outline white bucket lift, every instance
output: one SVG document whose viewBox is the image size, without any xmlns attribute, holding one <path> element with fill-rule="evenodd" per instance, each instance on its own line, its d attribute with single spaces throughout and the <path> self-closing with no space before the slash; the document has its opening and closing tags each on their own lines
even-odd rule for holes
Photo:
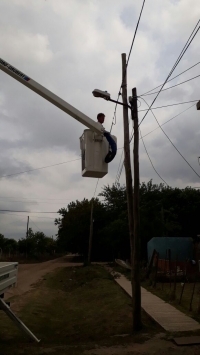
<svg viewBox="0 0 200 355">
<path fill-rule="evenodd" d="M 92 119 L 44 87 L 19 70 L 8 63 L 4 60 L 0 58 L 0 69 L 10 76 L 41 96 L 59 108 L 84 125 L 90 129 L 85 130 L 82 137 L 80 139 L 81 143 L 82 157 L 82 177 L 88 177 L 101 178 L 108 173 L 108 162 L 112 161 L 112 160 L 116 154 L 116 137 L 108 135 L 108 132 L 105 133 L 102 125 Z M 109 150 L 109 141 L 111 146 L 113 141 L 112 138 L 114 139 L 114 151 L 111 149 L 112 154 L 108 154 Z M 107 134 L 107 139 L 103 136 Z M 105 162 L 105 157 L 107 162 Z"/>
<path fill-rule="evenodd" d="M 108 172 L 108 165 L 105 161 L 105 158 L 109 150 L 109 144 L 103 134 L 98 134 L 93 131 L 89 129 L 85 129 L 83 134 L 80 138 L 80 143 L 82 162 L 82 176 L 85 177 L 101 178 L 105 176 Z M 112 138 L 116 141 L 116 137 L 112 135 Z"/>
</svg>

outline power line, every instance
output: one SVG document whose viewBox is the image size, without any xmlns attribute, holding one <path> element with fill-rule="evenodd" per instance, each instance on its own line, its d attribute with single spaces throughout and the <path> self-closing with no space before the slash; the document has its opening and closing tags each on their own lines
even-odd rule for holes
<svg viewBox="0 0 200 355">
<path fill-rule="evenodd" d="M 16 213 L 8 212 L 2 212 L 4 213 L 0 213 L 0 214 L 4 215 L 5 214 L 17 216 L 23 217 L 27 218 L 26 217 L 25 215 L 20 215 Z M 55 218 L 49 217 L 44 217 L 34 216 L 34 218 L 45 219 L 50 219 L 55 220 Z"/>
<path fill-rule="evenodd" d="M 198 62 L 192 66 L 180 73 L 169 80 L 168 79 L 167 83 L 173 80 L 178 77 L 184 73 L 188 71 L 197 65 L 200 64 L 200 61 Z M 157 86 L 141 95 L 139 96 L 143 96 L 152 91 L 162 86 L 164 84 L 161 84 Z"/>
<path fill-rule="evenodd" d="M 54 212 L 56 211 L 52 212 L 48 212 L 34 211 L 23 211 L 9 210 L 5 209 L 4 211 L 4 209 L 0 209 L 0 212 L 15 212 L 19 213 L 17 212 L 22 213 L 30 213 L 45 214 L 49 214 L 54 213 L 58 214 L 60 212 Z"/>
<path fill-rule="evenodd" d="M 122 163 L 120 162 L 121 163 L 121 167 L 119 169 L 118 176 L 116 177 L 115 184 L 118 184 L 123 170 L 125 160 L 123 160 Z M 123 156 L 122 154 L 121 158 Z M 123 154 L 123 151 L 122 152 Z M 120 164 L 119 165 L 120 167 Z"/>
<path fill-rule="evenodd" d="M 190 101 L 177 103 L 165 105 L 157 107 L 151 107 L 150 109 L 153 110 L 163 108 L 174 106 L 185 104 L 193 102 L 197 102 L 200 100 L 198 99 L 194 100 L 192 100 Z M 149 111 L 149 109 L 142 109 L 143 110 L 139 110 L 138 112 L 147 111 Z M 143 119 L 142 119 L 139 125 L 142 123 Z M 150 107 L 149 104 L 148 106 Z"/>
<path fill-rule="evenodd" d="M 154 103 L 162 90 L 164 86 L 168 80 L 179 63 L 182 58 L 189 47 L 194 38 L 198 32 L 200 28 L 200 26 L 197 28 L 198 24 L 199 24 L 200 20 L 199 20 L 196 25 L 190 36 L 187 41 L 180 54 L 174 65 L 171 70 L 165 81 L 162 85 L 159 91 L 149 107 L 149 108 L 145 114 L 142 120 L 139 125 L 141 124 L 147 115 L 151 108 Z M 196 32 L 195 31 L 196 29 Z"/>
<path fill-rule="evenodd" d="M 117 182 L 118 184 L 121 177 L 122 172 L 124 167 L 124 161 L 123 161 L 121 166 L 117 180 Z"/>
<path fill-rule="evenodd" d="M 191 108 L 195 106 L 195 104 L 192 105 L 186 109 L 182 111 L 178 114 L 174 116 L 168 120 L 166 121 L 162 124 L 160 125 L 162 126 L 166 124 L 174 119 L 185 112 Z M 149 135 L 155 131 L 159 129 L 159 127 L 156 127 L 156 128 L 144 135 L 143 134 L 143 138 L 144 138 Z M 130 142 L 132 141 L 133 135 L 132 133 L 131 137 Z M 118 150 L 121 149 L 125 148 L 124 147 L 120 147 L 119 149 L 118 147 Z"/>
<path fill-rule="evenodd" d="M 53 199 L 49 198 L 51 199 L 44 197 L 46 198 L 39 199 L 41 198 L 33 198 L 31 197 L 27 198 L 19 196 L 21 197 L 18 198 L 22 199 L 31 201 L 36 200 L 36 202 L 42 200 L 48 201 L 48 200 L 52 201 L 50 200 L 55 201 L 61 201 L 72 200 L 68 198 L 64 199 Z M 17 198 L 19 197 L 13 196 L 0 196 L 0 198 L 6 199 L 9 198 Z"/>
<path fill-rule="evenodd" d="M 141 131 L 141 128 L 140 130 L 140 136 L 141 138 L 139 139 L 142 139 L 143 145 L 147 155 L 152 166 L 152 167 L 156 173 L 164 183 L 168 186 L 169 186 L 165 180 L 163 179 L 154 166 L 154 165 L 148 152 L 145 144 L 144 141 Z"/>
<path fill-rule="evenodd" d="M 140 139 L 142 139 L 143 144 L 148 157 L 153 168 L 156 173 L 164 183 L 168 186 L 169 186 L 166 181 L 162 178 L 155 168 L 149 155 L 144 142 L 143 138 L 152 133 L 156 130 L 160 128 L 164 125 L 177 117 L 191 108 L 195 106 L 196 105 L 193 105 L 178 114 L 174 116 L 170 119 L 165 122 L 158 127 L 146 134 L 147 135 L 142 136 L 140 131 Z M 115 184 L 117 184 L 118 183 L 122 173 L 124 165 L 124 161 L 121 163 L 122 158 L 123 154 L 123 150 L 121 156 L 120 161 L 118 167 L 116 176 L 115 180 Z M 194 101 L 184 102 L 185 103 L 193 102 L 197 102 L 199 100 L 192 100 Z M 182 103 L 178 103 L 180 104 L 173 104 L 169 106 L 184 104 Z M 132 134 L 130 141 L 131 143 L 133 136 Z M 123 147 L 119 148 L 117 150 L 125 148 Z M 146 101 L 145 101 L 147 105 L 148 105 Z M 156 108 L 160 108 L 162 107 L 158 107 Z M 121 168 L 120 165 L 120 163 L 121 164 Z M 164 107 L 166 106 L 161 106 Z M 155 108 L 150 108 L 153 109 Z M 96 188 L 95 191 L 96 193 Z M 98 182 L 97 183 L 98 185 Z M 96 187 L 97 189 L 97 186 Z M 95 193 L 94 194 L 95 196 Z"/>
<path fill-rule="evenodd" d="M 193 105 L 181 112 L 170 119 L 166 121 L 162 124 L 160 125 L 162 126 L 166 124 L 171 121 L 177 117 L 191 108 L 195 106 L 195 104 L 193 104 Z M 154 131 L 159 129 L 161 127 L 156 127 L 156 128 L 144 135 L 143 138 L 154 132 Z"/>
<path fill-rule="evenodd" d="M 32 201 L 24 201 L 16 200 L 18 201 L 12 200 L 1 200 L 0 198 L 0 202 L 11 203 L 20 203 L 35 204 L 56 204 L 56 205 L 64 203 L 63 204 L 65 203 L 63 202 L 51 202 L 47 201 L 49 202 Z"/>
<path fill-rule="evenodd" d="M 145 0 L 144 0 L 142 6 L 138 20 L 135 31 L 132 42 L 129 53 L 126 65 L 126 69 L 124 73 L 123 74 L 122 83 L 123 81 L 124 75 L 126 75 L 126 73 L 129 61 L 133 46 L 136 36 L 140 20 L 143 10 L 145 2 Z M 124 164 L 124 160 L 122 163 L 121 168 L 119 168 L 121 163 L 122 155 L 123 157 L 123 151 L 120 160 L 120 162 L 118 167 L 116 176 L 115 180 L 115 184 L 117 184 L 119 182 L 119 178 L 120 179 Z M 117 101 L 119 100 L 119 96 L 121 95 L 120 89 L 121 91 L 122 85 L 123 84 L 121 84 L 119 92 Z M 116 120 L 116 114 L 117 104 L 116 102 L 114 114 Z M 113 124 L 112 122 L 110 133 L 111 132 Z"/>
<path fill-rule="evenodd" d="M 133 38 L 129 52 L 127 61 L 126 66 L 126 68 L 123 74 L 122 81 L 119 90 L 118 95 L 117 102 L 115 106 L 113 118 L 111 125 L 110 132 L 111 133 L 113 125 L 117 124 L 116 123 L 116 112 L 119 99 L 119 98 L 121 94 L 121 90 L 124 76 L 126 75 L 126 73 L 128 65 L 132 50 L 136 36 L 140 21 L 144 6 L 145 2 L 145 0 L 143 0 L 143 2 L 139 17 L 137 23 L 134 34 Z"/>
<path fill-rule="evenodd" d="M 161 126 L 154 113 L 151 109 L 150 107 L 150 109 L 157 123 L 162 131 L 173 146 L 179 154 L 187 164 L 200 179 L 200 176 L 191 165 L 182 154 L 174 144 L 166 133 Z M 145 99 L 143 98 L 142 98 L 148 106 L 149 106 Z"/>
<path fill-rule="evenodd" d="M 182 82 L 169 87 L 162 90 L 161 93 L 165 91 L 173 88 L 188 82 L 199 77 L 200 77 L 200 75 L 198 75 L 194 77 L 189 79 Z M 158 90 L 157 92 L 147 93 L 140 96 L 146 96 L 155 94 L 159 92 Z"/>
<path fill-rule="evenodd" d="M 145 0 L 144 0 L 142 6 L 138 20 L 135 31 L 132 42 L 128 57 L 126 65 L 126 69 L 128 66 L 129 61 L 133 46 L 136 36 L 138 28 L 140 21 L 144 6 L 145 2 Z"/>
<path fill-rule="evenodd" d="M 29 217 L 32 222 L 36 227 L 38 230 L 39 231 L 42 229 L 40 228 L 39 228 L 33 220 Z"/>
<path fill-rule="evenodd" d="M 51 167 L 65 164 L 71 162 L 76 161 L 81 159 L 82 158 L 78 158 L 73 160 L 72 160 L 59 163 L 51 165 L 38 168 L 31 169 L 24 171 L 23 171 L 16 173 L 5 175 L 0 176 L 0 178 L 10 177 L 11 176 L 18 175 L 20 174 L 27 173 L 38 170 L 45 169 Z"/>
<path fill-rule="evenodd" d="M 118 167 L 115 180 L 115 185 L 117 182 L 118 176 L 120 169 L 121 162 L 123 155 L 124 151 L 123 153 L 123 149 L 122 151 L 119 164 Z M 124 148 L 124 147 L 123 146 L 123 148 Z"/>
<path fill-rule="evenodd" d="M 99 178 L 98 178 L 95 189 L 93 197 L 94 199 L 96 192 L 99 181 Z"/>
<path fill-rule="evenodd" d="M 122 87 L 123 79 L 126 74 L 127 69 L 128 65 L 132 50 L 135 40 L 136 36 L 140 21 L 144 6 L 145 2 L 145 0 L 144 0 L 142 6 L 139 17 L 137 23 L 133 38 L 127 60 L 125 72 L 123 74 L 122 81 L 118 95 L 118 97 L 117 102 L 119 99 L 120 94 L 121 96 L 121 92 L 120 92 Z M 123 162 L 120 169 L 119 168 L 123 154 L 123 151 L 122 153 L 116 176 L 115 183 L 116 185 L 119 181 L 119 179 L 120 179 L 124 164 L 124 160 Z M 114 114 L 113 120 L 115 116 L 115 123 L 116 121 L 116 114 L 117 104 L 116 102 Z M 110 133 L 111 132 L 113 124 L 112 122 Z M 119 170 L 119 175 L 118 173 Z"/>
</svg>

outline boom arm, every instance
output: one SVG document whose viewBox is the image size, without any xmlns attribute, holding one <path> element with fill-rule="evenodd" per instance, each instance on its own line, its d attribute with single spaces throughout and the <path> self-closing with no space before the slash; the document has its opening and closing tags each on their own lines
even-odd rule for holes
<svg viewBox="0 0 200 355">
<path fill-rule="evenodd" d="M 101 129 L 99 124 L 78 110 L 62 99 L 29 77 L 11 65 L 0 58 L 0 69 L 24 85 L 56 106 L 68 114 L 87 127 L 97 133 L 101 133 Z"/>
</svg>

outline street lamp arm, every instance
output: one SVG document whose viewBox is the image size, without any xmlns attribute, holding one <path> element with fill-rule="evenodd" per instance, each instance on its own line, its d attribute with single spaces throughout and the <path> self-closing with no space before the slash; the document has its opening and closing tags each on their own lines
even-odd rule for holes
<svg viewBox="0 0 200 355">
<path fill-rule="evenodd" d="M 120 102 L 112 99 L 108 99 L 107 101 L 110 101 L 118 104 L 129 108 L 131 109 L 131 106 L 127 104 L 127 105 Z"/>
<path fill-rule="evenodd" d="M 110 101 L 123 106 L 127 107 L 131 109 L 131 106 L 127 104 L 122 103 L 118 101 L 114 100 L 110 98 L 110 94 L 106 91 L 103 91 L 98 89 L 94 89 L 92 93 L 94 97 L 101 98 L 105 99 L 106 101 Z"/>
</svg>

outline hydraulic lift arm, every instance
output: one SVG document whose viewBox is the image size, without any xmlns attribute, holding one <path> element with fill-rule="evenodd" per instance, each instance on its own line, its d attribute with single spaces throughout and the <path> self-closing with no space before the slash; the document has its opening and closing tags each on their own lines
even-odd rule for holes
<svg viewBox="0 0 200 355">
<path fill-rule="evenodd" d="M 96 122 L 83 113 L 78 110 L 68 103 L 38 83 L 20 71 L 2 59 L 0 57 L 0 69 L 21 83 L 56 106 L 71 116 L 84 125 L 98 134 L 102 133 L 100 125 Z"/>
</svg>

